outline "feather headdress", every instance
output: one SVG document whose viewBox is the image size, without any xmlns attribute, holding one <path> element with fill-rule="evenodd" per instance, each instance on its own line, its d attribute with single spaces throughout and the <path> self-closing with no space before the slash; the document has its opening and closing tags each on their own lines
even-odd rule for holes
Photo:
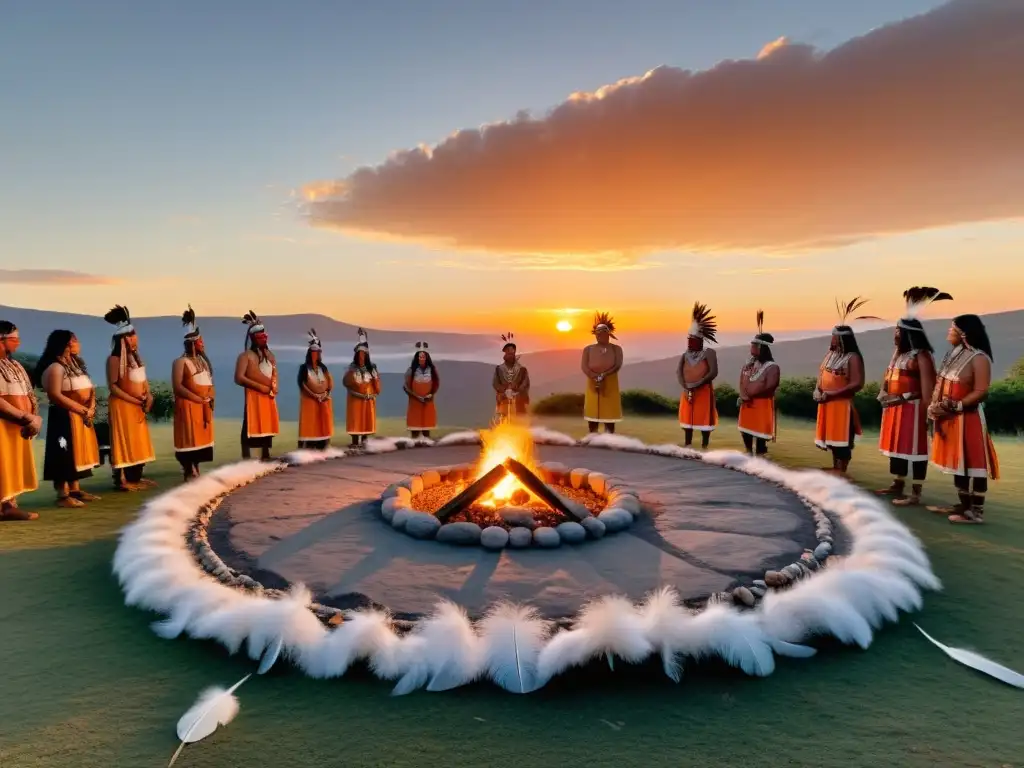
<svg viewBox="0 0 1024 768">
<path fill-rule="evenodd" d="M 772 334 L 764 332 L 764 311 L 759 309 L 756 313 L 756 318 L 757 332 L 751 342 L 754 343 L 769 346 L 774 343 L 774 338 Z"/>
<path fill-rule="evenodd" d="M 936 301 L 953 300 L 951 295 L 936 288 L 923 286 L 915 286 L 906 290 L 903 294 L 906 304 L 905 313 L 897 324 L 900 327 L 909 327 L 919 331 L 919 316 L 927 306 Z M 908 326 L 904 324 L 908 321 L 914 321 L 914 325 Z"/>
<path fill-rule="evenodd" d="M 595 335 L 602 331 L 607 332 L 612 339 L 618 339 L 615 335 L 615 322 L 608 312 L 596 312 L 595 314 L 591 333 Z"/>
<path fill-rule="evenodd" d="M 502 334 L 501 339 L 503 343 L 502 351 L 503 350 L 510 346 L 514 349 L 517 349 L 517 345 L 515 341 L 513 332 L 507 332 L 506 334 Z"/>
<path fill-rule="evenodd" d="M 197 338 L 201 335 L 200 330 L 196 323 L 196 316 L 194 311 L 189 303 L 188 307 L 181 317 L 182 326 L 188 329 L 184 335 L 185 340 L 193 340 Z"/>
<path fill-rule="evenodd" d="M 311 351 L 322 351 L 322 347 L 321 342 L 317 335 L 315 329 L 311 329 L 308 333 L 309 340 L 308 341 L 308 349 Z"/>
<path fill-rule="evenodd" d="M 130 314 L 128 308 L 121 305 L 116 305 L 104 315 L 105 322 L 115 326 L 114 336 L 115 338 L 132 334 L 135 330 L 131 323 Z"/>
<path fill-rule="evenodd" d="M 879 316 L 867 315 L 852 316 L 854 312 L 866 304 L 870 300 L 859 296 L 844 304 L 836 298 L 836 306 L 838 318 L 838 323 L 833 329 L 833 334 L 842 335 L 847 335 L 852 334 L 852 330 L 849 326 L 849 322 L 853 320 L 883 320 Z"/>
<path fill-rule="evenodd" d="M 717 327 L 717 319 L 706 305 L 696 302 L 692 311 L 692 318 L 688 333 L 691 338 L 701 338 L 709 342 L 716 343 Z"/>
<path fill-rule="evenodd" d="M 254 335 L 265 331 L 265 327 L 260 319 L 253 310 L 250 309 L 242 318 L 242 323 L 247 326 L 247 338 Z"/>
<path fill-rule="evenodd" d="M 364 351 L 369 352 L 368 336 L 365 330 L 361 327 L 357 329 L 357 335 L 358 341 L 354 348 L 355 351 L 363 350 Z"/>
</svg>

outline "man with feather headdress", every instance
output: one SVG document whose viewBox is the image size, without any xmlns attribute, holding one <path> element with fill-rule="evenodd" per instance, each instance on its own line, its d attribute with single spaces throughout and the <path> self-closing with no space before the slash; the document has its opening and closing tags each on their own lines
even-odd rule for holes
<svg viewBox="0 0 1024 768">
<path fill-rule="evenodd" d="M 818 380 L 812 397 L 818 403 L 815 442 L 818 448 L 831 451 L 833 459 L 832 473 L 846 474 L 851 459 L 856 436 L 862 434 L 859 415 L 854 405 L 854 397 L 865 385 L 864 362 L 852 327 L 847 323 L 851 320 L 882 319 L 872 316 L 850 317 L 869 300 L 858 297 L 845 304 L 836 303 L 839 321 L 832 331 L 829 350 L 820 367 Z"/>
<path fill-rule="evenodd" d="M 993 356 L 990 342 L 983 322 L 976 314 L 955 316 L 946 338 L 952 347 L 943 360 L 937 375 L 937 383 L 927 413 L 935 424 L 930 462 L 944 473 L 953 475 L 959 498 L 958 503 L 950 507 L 929 507 L 930 511 L 948 515 L 949 522 L 957 524 L 982 524 L 984 519 L 984 503 L 989 479 L 999 480 L 999 461 L 985 421 L 983 402 L 987 396 L 991 383 Z"/>
<path fill-rule="evenodd" d="M 692 312 L 692 318 L 688 333 L 687 351 L 683 354 L 677 367 L 677 380 L 682 388 L 679 409 L 679 422 L 684 434 L 686 447 L 692 446 L 693 432 L 700 431 L 702 448 L 706 449 L 710 441 L 711 433 L 717 426 L 718 416 L 713 383 L 718 374 L 718 363 L 716 351 L 706 347 L 706 343 L 716 343 L 717 321 L 706 305 L 695 303 Z"/>
<path fill-rule="evenodd" d="M 607 433 L 614 433 L 616 424 L 622 420 L 622 405 L 617 375 L 623 364 L 623 354 L 620 346 L 609 342 L 615 338 L 615 322 L 607 312 L 596 313 L 591 333 L 595 336 L 595 343 L 586 347 L 582 355 L 581 368 L 587 378 L 584 405 L 584 417 L 591 433 L 596 433 L 602 423 Z"/>
<path fill-rule="evenodd" d="M 214 437 L 213 413 L 215 394 L 212 367 L 205 351 L 205 345 L 193 310 L 190 304 L 182 316 L 182 324 L 186 329 L 183 341 L 184 353 L 173 362 L 171 375 L 174 400 L 173 428 L 175 455 L 182 468 L 184 478 L 186 482 L 200 476 L 199 464 L 213 461 Z"/>
<path fill-rule="evenodd" d="M 278 390 L 278 374 L 275 355 L 268 349 L 269 336 L 263 323 L 251 309 L 241 320 L 247 326 L 246 339 L 246 350 L 237 357 L 234 379 L 235 383 L 244 388 L 245 398 L 241 436 L 241 453 L 243 459 L 250 459 L 252 448 L 258 448 L 264 461 L 269 461 L 273 439 L 279 432 L 279 415 L 276 397 Z"/>
<path fill-rule="evenodd" d="M 768 453 L 767 443 L 776 439 L 775 393 L 780 383 L 780 370 L 772 355 L 771 346 L 774 342 L 774 336 L 764 332 L 764 311 L 758 310 L 756 314 L 757 332 L 751 341 L 750 357 L 742 369 L 739 384 L 739 402 L 738 425 L 747 453 L 752 455 L 756 452 L 759 457 Z"/>
<path fill-rule="evenodd" d="M 376 399 L 381 391 L 381 382 L 378 369 L 371 359 L 367 333 L 362 327 L 357 330 L 358 341 L 354 348 L 353 360 L 342 381 L 347 391 L 346 410 L 346 429 L 351 438 L 352 445 L 359 445 L 376 432 Z"/>
<path fill-rule="evenodd" d="M 521 364 L 513 332 L 501 335 L 502 343 L 503 362 L 496 366 L 491 385 L 496 395 L 496 420 L 512 421 L 516 416 L 524 415 L 528 412 L 530 385 L 528 370 Z"/>
<path fill-rule="evenodd" d="M 878 398 L 883 408 L 879 444 L 880 452 L 889 459 L 890 472 L 895 479 L 889 487 L 880 491 L 880 495 L 892 496 L 894 506 L 909 506 L 919 504 L 928 464 L 928 444 L 927 413 L 935 384 L 935 367 L 933 351 L 919 318 L 921 311 L 933 301 L 951 300 L 952 296 L 931 287 L 912 287 L 903 293 L 906 304 L 905 314 L 897 323 L 894 340 L 895 350 L 886 370 Z M 911 494 L 906 494 L 907 476 L 912 476 Z"/>
<path fill-rule="evenodd" d="M 116 489 L 130 491 L 148 487 L 155 487 L 156 483 L 143 477 L 144 465 L 156 460 L 146 417 L 154 405 L 145 368 L 138 350 L 138 338 L 127 308 L 118 304 L 104 315 L 104 320 L 115 327 L 112 342 L 112 349 L 107 361 L 106 370 L 109 395 L 108 405 L 112 470 Z"/>
</svg>

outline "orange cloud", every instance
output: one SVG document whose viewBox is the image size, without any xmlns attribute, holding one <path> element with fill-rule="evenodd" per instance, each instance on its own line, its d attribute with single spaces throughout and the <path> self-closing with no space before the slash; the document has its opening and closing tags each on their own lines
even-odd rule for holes
<svg viewBox="0 0 1024 768">
<path fill-rule="evenodd" d="M 43 285 L 55 286 L 100 285 L 114 285 L 122 282 L 114 278 L 68 270 L 42 269 L 0 269 L 0 284 Z"/>
<path fill-rule="evenodd" d="M 824 53 L 780 39 L 768 45 L 757 59 L 725 62 L 700 73 L 665 66 L 589 93 L 575 94 L 541 119 L 521 113 L 510 121 L 457 132 L 435 146 L 397 152 L 380 165 L 360 168 L 344 179 L 312 184 L 304 191 L 309 222 L 359 236 L 400 240 L 515 258 L 556 257 L 573 263 L 583 253 L 614 268 L 634 263 L 641 255 L 666 250 L 793 252 L 845 245 L 873 236 L 958 223 L 1009 218 L 1024 215 L 1024 96 L 1020 75 L 1024 70 L 1024 3 L 1001 0 L 956 0 L 931 12 L 882 27 Z"/>
</svg>

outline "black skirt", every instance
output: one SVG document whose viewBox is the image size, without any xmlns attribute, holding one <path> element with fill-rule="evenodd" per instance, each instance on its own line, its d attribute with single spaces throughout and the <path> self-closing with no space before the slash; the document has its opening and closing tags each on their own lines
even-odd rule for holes
<svg viewBox="0 0 1024 768">
<path fill-rule="evenodd" d="M 243 420 L 241 430 L 241 444 L 250 448 L 272 448 L 273 436 L 251 437 L 248 436 L 247 414 L 243 412 Z"/>
<path fill-rule="evenodd" d="M 208 463 L 213 461 L 213 454 L 214 450 L 213 446 L 208 446 L 204 448 L 182 451 L 175 451 L 175 457 L 180 463 L 187 464 L 193 464 Z"/>
<path fill-rule="evenodd" d="M 88 469 L 79 471 L 76 466 L 70 416 L 66 409 L 52 405 L 48 408 L 43 475 L 43 480 L 50 482 L 74 482 L 93 475 L 92 470 Z"/>
</svg>

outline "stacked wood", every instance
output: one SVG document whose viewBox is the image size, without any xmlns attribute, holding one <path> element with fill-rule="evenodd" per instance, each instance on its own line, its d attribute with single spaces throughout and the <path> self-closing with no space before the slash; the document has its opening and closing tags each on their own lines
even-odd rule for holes
<svg viewBox="0 0 1024 768">
<path fill-rule="evenodd" d="M 468 508 L 478 500 L 488 493 L 507 475 L 509 470 L 502 463 L 494 467 L 456 496 L 434 514 L 439 520 L 444 521 L 449 517 Z"/>
</svg>

